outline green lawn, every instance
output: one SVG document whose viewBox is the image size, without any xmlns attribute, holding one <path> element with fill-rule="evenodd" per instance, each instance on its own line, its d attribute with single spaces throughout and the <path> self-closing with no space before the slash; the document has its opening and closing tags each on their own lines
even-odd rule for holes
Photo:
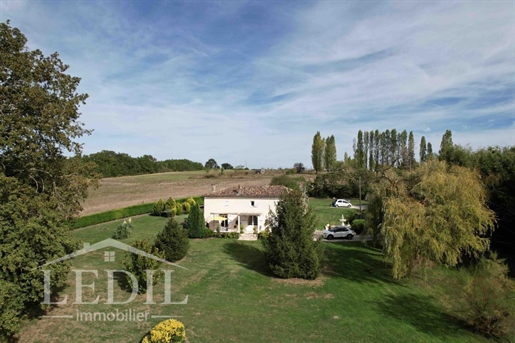
<svg viewBox="0 0 515 343">
<path fill-rule="evenodd" d="M 189 342 L 429 342 L 476 342 L 485 340 L 466 329 L 460 322 L 443 310 L 424 288 L 412 284 L 395 282 L 389 276 L 389 267 L 383 261 L 379 251 L 360 244 L 326 243 L 326 267 L 321 277 L 314 281 L 276 279 L 271 276 L 259 242 L 245 242 L 222 239 L 192 240 L 188 256 L 178 264 L 189 269 L 174 268 L 172 283 L 172 301 L 180 301 L 188 294 L 188 305 L 145 305 L 145 295 L 139 295 L 132 303 L 125 305 L 106 305 L 106 277 L 103 270 L 121 268 L 122 252 L 116 252 L 116 262 L 104 262 L 104 251 L 98 251 L 73 259 L 73 269 L 100 269 L 98 279 L 86 278 L 82 284 L 96 283 L 94 295 L 85 288 L 84 301 L 90 301 L 100 294 L 100 305 L 71 305 L 75 298 L 74 274 L 70 273 L 70 285 L 61 294 L 69 294 L 68 305 L 60 306 L 49 314 L 56 315 L 76 315 L 78 311 L 122 311 L 130 309 L 164 315 L 176 314 L 185 325 Z M 29 321 L 22 331 L 20 342 L 138 342 L 149 329 L 162 319 L 150 319 L 145 322 L 83 322 L 72 319 L 47 319 Z M 133 219 L 135 233 L 126 242 L 145 237 L 151 240 L 164 226 L 166 218 L 143 216 Z M 73 231 L 76 238 L 93 243 L 111 236 L 117 222 Z M 155 287 L 154 298 L 156 302 L 163 299 L 163 289 L 161 281 Z M 115 298 L 120 301 L 129 297 L 115 282 Z"/>
<path fill-rule="evenodd" d="M 321 199 L 315 198 L 310 198 L 309 203 L 312 207 L 318 216 L 319 220 L 319 224 L 317 229 L 322 229 L 327 224 L 333 225 L 334 224 L 342 224 L 339 220 L 343 214 L 347 219 L 350 214 L 358 211 L 354 209 L 343 208 L 331 207 L 332 199 L 330 198 Z M 358 200 L 350 199 L 350 200 L 353 205 L 357 205 Z"/>
</svg>

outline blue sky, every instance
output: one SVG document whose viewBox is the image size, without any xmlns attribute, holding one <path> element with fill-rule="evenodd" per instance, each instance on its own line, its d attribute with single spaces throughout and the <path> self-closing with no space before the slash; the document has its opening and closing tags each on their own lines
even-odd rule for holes
<svg viewBox="0 0 515 343">
<path fill-rule="evenodd" d="M 297 161 L 311 167 L 311 143 L 317 130 L 324 136 L 335 135 L 339 160 L 347 152 L 352 155 L 352 141 L 358 130 L 392 129 L 414 131 L 417 146 L 422 134 L 437 150 L 445 129 L 452 129 L 454 142 L 476 148 L 492 145 L 515 145 L 515 4 L 511 1 L 393 1 L 89 1 L 0 1 L 0 20 L 9 20 L 26 35 L 30 49 L 40 49 L 47 55 L 57 50 L 65 63 L 70 65 L 69 74 L 83 78 L 79 91 L 90 94 L 87 104 L 81 108 L 83 122 L 95 132 L 82 140 L 86 154 L 106 149 L 138 156 L 150 154 L 159 159 L 186 158 L 204 163 L 208 159 L 251 167 L 291 167 Z"/>
</svg>

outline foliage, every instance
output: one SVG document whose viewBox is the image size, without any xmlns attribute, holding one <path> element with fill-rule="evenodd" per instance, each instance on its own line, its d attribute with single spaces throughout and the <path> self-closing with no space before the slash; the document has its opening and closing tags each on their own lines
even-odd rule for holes
<svg viewBox="0 0 515 343">
<path fill-rule="evenodd" d="M 324 139 L 321 137 L 320 132 L 317 132 L 314 137 L 313 140 L 312 149 L 312 153 L 311 155 L 313 167 L 315 169 L 316 173 L 323 171 L 323 164 L 324 160 L 323 159 L 325 144 Z"/>
<path fill-rule="evenodd" d="M 182 203 L 176 202 L 174 208 L 175 206 L 175 215 L 179 215 L 183 213 L 183 210 Z"/>
<path fill-rule="evenodd" d="M 186 254 L 189 248 L 189 242 L 187 234 L 174 218 L 172 217 L 166 224 L 162 232 L 157 235 L 155 246 L 164 253 L 166 260 L 174 262 L 182 259 Z"/>
<path fill-rule="evenodd" d="M 189 203 L 191 209 L 191 206 L 194 206 L 196 203 L 195 199 L 193 197 L 189 197 L 186 201 L 188 203 Z"/>
<path fill-rule="evenodd" d="M 79 108 L 89 96 L 76 91 L 81 79 L 65 74 L 68 68 L 55 52 L 46 58 L 40 50 L 30 50 L 26 47 L 27 39 L 18 29 L 11 27 L 8 21 L 0 24 L 0 134 L 0 277 L 3 286 L 16 290 L 0 309 L 0 318 L 18 317 L 29 310 L 41 305 L 43 294 L 43 280 L 41 271 L 38 266 L 72 252 L 77 248 L 77 243 L 71 236 L 68 228 L 70 223 L 82 209 L 81 204 L 87 196 L 88 187 L 96 185 L 93 165 L 80 162 L 81 144 L 74 140 L 90 133 L 79 120 L 80 115 Z M 51 287 L 53 291 L 64 285 L 69 269 L 69 263 L 56 263 L 47 267 L 52 271 Z M 2 335 L 14 333 L 17 323 L 0 328 Z"/>
<path fill-rule="evenodd" d="M 72 228 L 75 229 L 89 226 L 106 222 L 139 215 L 148 213 L 152 213 L 154 205 L 155 204 L 149 203 L 143 204 L 131 206 L 124 208 L 98 213 L 81 217 L 77 219 L 73 222 Z M 197 203 L 202 204 L 204 199 L 201 197 L 196 197 L 191 199 Z M 177 202 L 181 204 L 184 199 L 178 199 Z"/>
<path fill-rule="evenodd" d="M 490 258 L 483 257 L 474 264 L 468 267 L 462 267 L 456 275 L 445 288 L 452 310 L 465 322 L 478 331 L 489 336 L 506 337 L 515 335 L 515 304 L 512 299 L 515 294 L 515 282 L 508 277 L 508 266 L 493 253 Z"/>
<path fill-rule="evenodd" d="M 453 166 L 449 168 L 445 162 L 430 161 L 421 165 L 416 171 L 402 178 L 389 170 L 384 174 L 383 187 L 386 187 L 386 196 L 383 201 L 384 220 L 381 227 L 381 233 L 384 238 L 385 252 L 393 264 L 393 277 L 400 278 L 409 275 L 417 263 L 430 261 L 455 267 L 462 259 L 464 255 L 474 258 L 480 257 L 489 247 L 489 240 L 486 236 L 494 226 L 494 213 L 486 207 L 486 193 L 476 173 L 463 167 Z"/>
<path fill-rule="evenodd" d="M 127 221 L 123 220 L 123 223 L 118 226 L 113 236 L 114 239 L 119 239 L 117 240 L 129 238 L 134 228 L 132 224 L 132 221 L 130 217 Z"/>
<path fill-rule="evenodd" d="M 419 151 L 419 158 L 420 162 L 426 162 L 427 160 L 427 145 L 425 136 L 422 136 L 421 139 Z"/>
<path fill-rule="evenodd" d="M 305 180 L 302 176 L 294 177 L 289 176 L 284 174 L 282 175 L 274 176 L 271 181 L 269 185 L 281 185 L 287 187 L 291 189 L 301 190 L 301 186 L 303 186 L 305 182 Z"/>
<path fill-rule="evenodd" d="M 220 238 L 229 239 L 239 239 L 240 235 L 240 233 L 236 232 L 214 232 L 212 230 L 206 229 L 212 232 L 214 233 L 213 234 L 209 236 L 205 236 L 208 237 Z"/>
<path fill-rule="evenodd" d="M 145 293 L 147 289 L 147 270 L 155 271 L 153 274 L 153 284 L 156 284 L 157 282 L 163 275 L 157 270 L 161 262 L 151 258 L 128 251 L 125 256 L 123 263 L 127 271 L 133 274 L 137 281 L 138 285 L 138 293 Z M 163 259 L 165 258 L 164 254 L 146 240 L 140 240 L 133 242 L 132 247 L 147 253 Z M 127 280 L 128 284 L 134 287 L 132 279 L 127 275 Z"/>
<path fill-rule="evenodd" d="M 364 231 L 365 227 L 365 220 L 363 219 L 354 219 L 351 223 L 352 230 L 356 232 L 356 234 L 360 234 Z"/>
<path fill-rule="evenodd" d="M 337 163 L 336 165 L 337 159 L 337 153 L 335 139 L 334 135 L 332 135 L 326 139 L 325 142 L 324 162 L 326 170 L 329 171 L 334 172 L 336 169 Z"/>
<path fill-rule="evenodd" d="M 264 239 L 266 239 L 267 238 L 269 234 L 268 231 L 262 231 L 258 233 L 257 237 L 259 240 Z"/>
<path fill-rule="evenodd" d="M 301 173 L 305 171 L 305 167 L 304 167 L 303 163 L 299 162 L 296 163 L 295 162 L 293 168 L 297 174 Z"/>
<path fill-rule="evenodd" d="M 186 341 L 186 335 L 184 326 L 181 322 L 174 319 L 168 319 L 156 325 L 142 341 L 142 343 L 181 343 Z"/>
<path fill-rule="evenodd" d="M 225 170 L 230 170 L 235 168 L 230 164 L 228 163 L 222 163 L 221 168 Z"/>
<path fill-rule="evenodd" d="M 292 190 L 282 196 L 277 205 L 277 213 L 270 211 L 266 225 L 271 228 L 271 232 L 267 238 L 262 241 L 271 271 L 276 275 L 282 278 L 294 278 L 315 279 L 322 270 L 323 248 L 320 241 L 313 241 L 313 236 L 317 222 L 316 216 L 306 203 L 306 199 L 303 193 L 299 191 Z"/>
<path fill-rule="evenodd" d="M 152 209 L 151 215 L 157 216 L 161 216 L 163 211 L 165 210 L 165 202 L 161 199 L 159 199 L 154 205 Z"/>
<path fill-rule="evenodd" d="M 188 218 L 188 228 L 189 226 L 188 234 L 190 238 L 202 238 L 202 231 L 205 227 L 205 221 L 200 207 L 197 204 L 191 208 Z"/>
<path fill-rule="evenodd" d="M 96 171 L 104 177 L 113 177 L 155 173 L 159 172 L 180 171 L 184 171 L 203 170 L 203 165 L 198 162 L 193 162 L 187 159 L 158 161 L 151 155 L 146 155 L 139 157 L 133 157 L 125 153 L 119 153 L 107 150 L 103 150 L 100 152 L 83 156 L 82 159 L 85 162 L 93 162 L 96 167 Z"/>
<path fill-rule="evenodd" d="M 191 207 L 190 203 L 186 202 L 183 202 L 182 205 L 182 213 L 185 214 L 189 214 Z"/>
<path fill-rule="evenodd" d="M 23 304 L 18 300 L 24 297 L 23 296 L 20 291 L 18 286 L 16 284 L 0 279 L 0 341 L 4 342 L 8 342 L 11 337 L 18 332 L 21 322 L 20 314 L 23 309 Z"/>
<path fill-rule="evenodd" d="M 217 163 L 213 158 L 211 158 L 205 163 L 204 168 L 209 170 L 210 169 L 218 169 L 220 168 Z"/>
<path fill-rule="evenodd" d="M 177 214 L 181 214 L 179 213 L 177 213 L 177 203 L 173 197 L 169 197 L 165 203 L 164 206 L 164 211 L 167 211 L 167 214 L 165 214 L 169 217 L 173 217 Z"/>
</svg>

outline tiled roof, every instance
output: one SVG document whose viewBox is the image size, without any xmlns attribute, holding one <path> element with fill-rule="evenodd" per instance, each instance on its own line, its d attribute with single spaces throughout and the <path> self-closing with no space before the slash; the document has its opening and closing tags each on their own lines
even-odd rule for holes
<svg viewBox="0 0 515 343">
<path fill-rule="evenodd" d="M 205 197 L 241 197 L 264 198 L 279 198 L 289 189 L 283 186 L 273 185 L 275 186 L 241 186 L 228 188 L 216 191 L 205 195 Z"/>
</svg>

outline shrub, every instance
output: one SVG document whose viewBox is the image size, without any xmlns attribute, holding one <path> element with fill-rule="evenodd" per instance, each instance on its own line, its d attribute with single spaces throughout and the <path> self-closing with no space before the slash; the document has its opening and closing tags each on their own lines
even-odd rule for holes
<svg viewBox="0 0 515 343">
<path fill-rule="evenodd" d="M 189 242 L 187 234 L 174 218 L 171 218 L 167 223 L 164 228 L 157 236 L 155 245 L 158 249 L 164 253 L 166 260 L 174 262 L 182 259 L 186 254 L 189 248 Z"/>
<path fill-rule="evenodd" d="M 196 205 L 192 207 L 188 217 L 189 237 L 190 238 L 202 238 L 202 230 L 205 229 L 205 221 L 202 212 L 199 207 L 197 203 Z"/>
<path fill-rule="evenodd" d="M 142 341 L 142 343 L 171 343 L 169 342 L 180 343 L 185 342 L 186 338 L 185 328 L 182 323 L 174 319 L 168 319 L 158 324 L 146 335 Z"/>
<path fill-rule="evenodd" d="M 191 206 L 190 203 L 186 202 L 183 202 L 182 205 L 182 210 L 184 214 L 189 214 Z"/>
<path fill-rule="evenodd" d="M 159 199 L 154 205 L 152 209 L 151 215 L 156 216 L 161 216 L 163 211 L 165 210 L 165 202 L 161 199 Z"/>
<path fill-rule="evenodd" d="M 157 270 L 161 262 L 129 251 L 127 252 L 123 263 L 126 269 L 136 277 L 137 285 L 133 285 L 133 279 L 127 276 L 127 281 L 131 287 L 138 289 L 138 293 L 144 293 L 147 289 L 147 270 Z M 136 241 L 131 245 L 135 248 L 163 259 L 165 258 L 164 254 L 161 252 L 154 246 L 149 243 L 145 240 Z M 153 285 L 161 278 L 162 274 L 160 273 L 154 273 L 153 278 Z"/>
<path fill-rule="evenodd" d="M 515 288 L 514 281 L 509 278 L 507 265 L 497 258 L 494 253 L 492 259 L 482 258 L 465 279 L 465 283 L 462 296 L 457 297 L 463 301 L 462 307 L 459 312 L 464 313 L 464 319 L 477 330 L 485 334 L 501 337 L 515 334 L 515 305 L 512 299 Z"/>
<path fill-rule="evenodd" d="M 207 228 L 203 228 L 202 231 L 202 235 L 201 233 L 202 238 L 209 238 L 214 237 L 215 234 L 214 231 L 211 230 Z"/>
<path fill-rule="evenodd" d="M 182 203 L 176 203 L 175 208 L 176 210 L 175 215 L 179 215 L 182 214 L 183 210 L 182 212 Z"/>
<path fill-rule="evenodd" d="M 230 232 L 226 234 L 226 238 L 233 239 L 239 239 L 240 235 L 239 233 L 235 232 Z"/>
<path fill-rule="evenodd" d="M 130 217 L 127 222 L 126 220 L 122 221 L 124 222 L 118 226 L 112 238 L 117 239 L 124 239 L 128 238 L 131 234 L 134 228 L 132 224 L 132 221 Z"/>
<path fill-rule="evenodd" d="M 186 202 L 189 203 L 190 207 L 190 208 L 196 204 L 197 202 L 191 197 L 187 199 Z"/>
<path fill-rule="evenodd" d="M 257 238 L 260 239 L 266 239 L 268 236 L 268 232 L 264 231 L 260 231 L 262 232 L 259 232 Z"/>
<path fill-rule="evenodd" d="M 351 226 L 353 231 L 354 230 L 358 235 L 360 234 L 364 231 L 365 227 L 365 220 L 363 219 L 356 219 L 354 221 L 353 219 Z"/>
<path fill-rule="evenodd" d="M 281 175 L 277 176 L 274 176 L 271 181 L 269 185 L 281 185 L 289 188 L 292 189 L 300 190 L 300 185 L 304 184 L 305 183 L 305 179 L 301 176 L 297 177 L 293 177 L 286 175 Z"/>
<path fill-rule="evenodd" d="M 165 203 L 164 206 L 164 211 L 166 212 L 165 216 L 170 217 L 174 217 L 176 214 L 176 201 L 172 198 L 174 197 L 169 197 Z"/>
</svg>

